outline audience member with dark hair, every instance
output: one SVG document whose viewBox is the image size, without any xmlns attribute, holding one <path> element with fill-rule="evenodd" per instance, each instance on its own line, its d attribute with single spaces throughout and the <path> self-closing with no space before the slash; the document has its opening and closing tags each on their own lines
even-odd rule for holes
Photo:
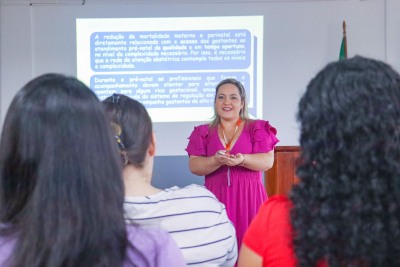
<svg viewBox="0 0 400 267">
<path fill-rule="evenodd" d="M 0 145 L 0 266 L 15 267 L 68 267 L 155 266 L 185 266 L 181 253 L 175 243 L 165 231 L 155 229 L 149 230 L 133 225 L 126 226 L 124 217 L 123 204 L 124 187 L 121 176 L 121 165 L 114 139 L 100 102 L 92 91 L 75 78 L 57 74 L 45 74 L 30 81 L 15 95 L 5 118 Z"/>
<path fill-rule="evenodd" d="M 141 103 L 126 96 L 118 94 L 114 94 L 103 101 L 103 105 L 115 131 L 116 140 L 120 149 L 123 165 L 123 177 L 125 184 L 125 208 L 127 220 L 143 225 L 156 225 L 168 231 L 174 239 L 180 248 L 187 264 L 191 266 L 233 266 L 237 259 L 237 247 L 235 229 L 228 217 L 224 205 L 218 201 L 212 193 L 202 186 L 192 185 L 181 188 L 176 186 L 162 190 L 154 187 L 151 183 L 156 146 L 155 136 L 152 127 L 152 122 L 147 111 Z"/>
<path fill-rule="evenodd" d="M 243 85 L 235 79 L 229 78 L 222 81 L 216 86 L 214 104 L 214 119 L 208 124 L 196 126 L 190 135 L 186 150 L 189 156 L 189 166 L 192 173 L 201 176 L 205 176 L 205 186 L 226 206 L 228 215 L 235 226 L 237 235 L 238 245 L 240 247 L 244 233 L 260 207 L 267 198 L 265 187 L 262 182 L 263 172 L 271 168 L 274 161 L 274 147 L 279 141 L 276 137 L 277 130 L 270 125 L 268 121 L 249 118 L 246 93 Z"/>
<path fill-rule="evenodd" d="M 400 266 L 400 76 L 386 63 L 357 56 L 351 59 L 329 64 L 312 79 L 299 103 L 298 119 L 300 123 L 300 143 L 302 150 L 297 173 L 300 183 L 292 189 L 289 197 L 279 196 L 270 198 L 262 207 L 246 233 L 239 258 L 239 266 L 328 266 L 335 267 Z"/>
</svg>

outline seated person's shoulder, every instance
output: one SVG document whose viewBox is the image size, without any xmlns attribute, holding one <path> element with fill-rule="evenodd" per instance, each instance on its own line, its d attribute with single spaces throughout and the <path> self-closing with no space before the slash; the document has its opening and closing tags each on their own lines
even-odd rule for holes
<svg viewBox="0 0 400 267">
<path fill-rule="evenodd" d="M 177 193 L 178 193 L 184 194 L 196 197 L 194 196 L 206 196 L 214 198 L 216 198 L 214 194 L 205 187 L 205 186 L 197 184 L 191 184 L 181 188 L 175 187 L 174 187 Z"/>
<path fill-rule="evenodd" d="M 161 239 L 169 239 L 168 233 L 166 231 L 154 226 L 147 226 L 132 224 L 128 225 L 127 226 L 127 232 L 128 240 L 135 240 L 136 243 L 137 241 L 142 239 L 147 241 L 150 242 L 156 243 L 160 242 Z"/>
<path fill-rule="evenodd" d="M 271 197 L 266 201 L 263 204 L 260 208 L 259 212 L 260 216 L 264 215 L 273 218 L 282 217 L 287 217 L 291 208 L 292 208 L 292 203 L 288 197 L 283 195 L 277 195 Z"/>
<path fill-rule="evenodd" d="M 127 258 L 135 262 L 153 262 L 155 266 L 159 266 L 160 262 L 164 262 L 169 266 L 185 266 L 181 253 L 177 245 L 168 232 L 157 227 L 151 226 L 140 226 L 133 224 L 127 225 L 127 237 L 129 245 L 127 252 Z"/>
</svg>

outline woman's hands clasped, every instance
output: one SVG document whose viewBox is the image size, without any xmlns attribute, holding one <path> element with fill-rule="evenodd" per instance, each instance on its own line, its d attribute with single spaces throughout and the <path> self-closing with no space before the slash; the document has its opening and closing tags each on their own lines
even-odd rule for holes
<svg viewBox="0 0 400 267">
<path fill-rule="evenodd" d="M 225 165 L 230 166 L 234 166 L 241 165 L 244 161 L 244 155 L 240 153 L 234 154 L 230 154 L 229 151 L 223 150 L 218 150 L 214 156 L 215 160 L 217 161 L 220 166 Z"/>
</svg>

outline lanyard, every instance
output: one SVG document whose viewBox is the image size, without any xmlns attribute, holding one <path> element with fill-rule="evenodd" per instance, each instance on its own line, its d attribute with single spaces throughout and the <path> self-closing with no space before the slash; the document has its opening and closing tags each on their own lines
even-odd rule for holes
<svg viewBox="0 0 400 267">
<path fill-rule="evenodd" d="M 241 120 L 240 117 L 236 123 L 235 130 L 233 135 L 231 139 L 228 141 L 225 134 L 223 125 L 221 124 L 223 123 L 220 123 L 222 130 L 222 132 L 225 144 L 225 150 L 228 152 L 230 152 L 231 146 L 231 144 L 233 140 L 236 135 L 238 129 L 241 123 Z"/>
</svg>

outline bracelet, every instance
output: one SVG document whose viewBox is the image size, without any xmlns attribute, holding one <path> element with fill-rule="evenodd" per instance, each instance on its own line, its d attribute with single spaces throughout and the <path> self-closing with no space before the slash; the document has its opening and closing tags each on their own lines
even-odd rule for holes
<svg viewBox="0 0 400 267">
<path fill-rule="evenodd" d="M 243 157 L 243 160 L 241 164 L 238 166 L 244 166 L 245 162 L 246 159 L 244 155 L 242 153 Z"/>
</svg>

